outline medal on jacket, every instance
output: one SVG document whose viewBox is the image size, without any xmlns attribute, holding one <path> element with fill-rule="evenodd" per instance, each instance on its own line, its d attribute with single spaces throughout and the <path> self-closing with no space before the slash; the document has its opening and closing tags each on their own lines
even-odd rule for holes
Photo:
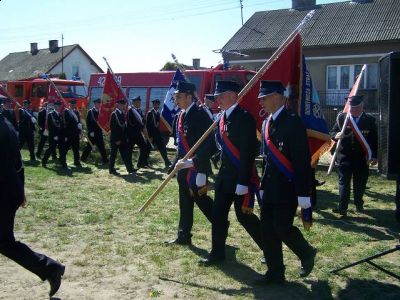
<svg viewBox="0 0 400 300">
<path fill-rule="evenodd" d="M 188 127 L 189 126 L 185 125 L 184 124 L 183 129 L 184 136 L 187 136 L 188 128 Z"/>
<path fill-rule="evenodd" d="M 281 153 L 283 149 L 283 141 L 279 142 L 278 145 L 279 147 L 278 148 Z"/>
<path fill-rule="evenodd" d="M 226 123 L 224 125 L 224 130 L 227 136 L 229 136 L 228 127 L 228 126 L 230 123 L 230 121 L 226 121 Z"/>
</svg>

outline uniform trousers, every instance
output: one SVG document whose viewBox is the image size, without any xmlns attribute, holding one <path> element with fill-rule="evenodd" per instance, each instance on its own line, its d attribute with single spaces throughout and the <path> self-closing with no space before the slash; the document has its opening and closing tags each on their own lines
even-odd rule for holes
<svg viewBox="0 0 400 300">
<path fill-rule="evenodd" d="M 91 152 L 93 148 L 92 145 L 95 145 L 99 151 L 101 155 L 103 164 L 108 162 L 108 160 L 104 143 L 103 135 L 96 135 L 92 138 L 89 134 L 88 139 L 90 140 L 90 144 L 88 141 L 82 153 L 81 158 L 82 161 L 86 161 Z"/>
<path fill-rule="evenodd" d="M 297 202 L 294 198 L 294 201 L 287 203 L 263 203 L 261 210 L 261 222 L 263 246 L 264 255 L 268 267 L 268 271 L 271 275 L 279 277 L 284 276 L 284 268 L 282 248 L 282 242 L 286 244 L 289 248 L 301 260 L 307 259 L 312 253 L 313 249 L 305 239 L 299 229 L 293 225 L 293 223 L 297 208 Z"/>
<path fill-rule="evenodd" d="M 339 210 L 347 210 L 350 198 L 350 192 L 351 180 L 353 177 L 353 188 L 354 202 L 357 207 L 362 207 L 364 202 L 363 201 L 363 197 L 368 179 L 369 174 L 369 170 L 367 164 L 357 165 L 358 166 L 350 165 L 338 165 L 339 183 L 339 193 L 340 197 L 339 201 Z"/>
<path fill-rule="evenodd" d="M 110 153 L 109 168 L 110 172 L 115 170 L 115 164 L 117 152 L 119 151 L 119 152 L 128 172 L 129 173 L 133 172 L 133 168 L 132 161 L 129 161 L 128 155 L 127 152 L 127 144 L 122 142 L 120 143 L 122 144 L 118 145 L 114 142 L 110 142 L 110 149 L 111 147 Z"/>
<path fill-rule="evenodd" d="M 262 250 L 262 243 L 260 221 L 258 217 L 254 214 L 246 214 L 242 212 L 242 205 L 244 196 L 239 196 L 233 193 L 225 193 L 216 183 L 215 190 L 215 197 L 212 214 L 212 249 L 210 255 L 221 259 L 225 258 L 225 245 L 228 232 L 229 223 L 228 218 L 230 208 L 233 202 L 236 215 L 239 222 L 245 229 L 259 247 Z"/>
<path fill-rule="evenodd" d="M 29 131 L 27 132 L 23 130 L 22 129 L 19 133 L 19 146 L 21 150 L 26 142 L 27 143 L 29 152 L 30 154 L 30 158 L 31 160 L 35 160 L 34 145 L 34 131 Z"/>
</svg>

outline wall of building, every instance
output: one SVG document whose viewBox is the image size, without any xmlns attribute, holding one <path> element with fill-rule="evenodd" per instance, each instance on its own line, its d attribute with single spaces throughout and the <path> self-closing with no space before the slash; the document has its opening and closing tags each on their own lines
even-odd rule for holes
<svg viewBox="0 0 400 300">
<path fill-rule="evenodd" d="M 75 48 L 69 55 L 64 58 L 63 69 L 67 79 L 71 79 L 76 74 L 72 73 L 78 70 L 79 76 L 84 82 L 88 85 L 91 73 L 96 73 L 100 71 L 96 66 L 92 64 L 90 60 L 79 48 Z M 60 62 L 49 72 L 53 74 L 58 74 L 62 72 L 62 66 Z"/>
</svg>

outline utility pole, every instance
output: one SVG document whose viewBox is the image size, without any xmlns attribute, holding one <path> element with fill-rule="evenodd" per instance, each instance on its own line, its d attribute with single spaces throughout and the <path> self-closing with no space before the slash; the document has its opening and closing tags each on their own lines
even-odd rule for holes
<svg viewBox="0 0 400 300">
<path fill-rule="evenodd" d="M 242 25 L 243 27 L 243 0 L 240 0 L 241 15 L 241 19 Z"/>
<path fill-rule="evenodd" d="M 62 41 L 62 52 L 61 50 L 62 56 L 61 62 L 62 72 L 60 73 L 64 73 L 63 64 L 63 57 L 64 59 L 63 54 L 63 42 L 64 38 L 63 37 L 63 33 L 61 37 Z"/>
</svg>

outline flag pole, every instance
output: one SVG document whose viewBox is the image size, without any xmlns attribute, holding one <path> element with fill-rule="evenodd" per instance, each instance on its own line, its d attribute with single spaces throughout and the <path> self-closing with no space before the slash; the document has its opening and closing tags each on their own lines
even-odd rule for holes
<svg viewBox="0 0 400 300">
<path fill-rule="evenodd" d="M 278 58 L 289 44 L 291 43 L 296 36 L 303 29 L 305 24 L 312 18 L 315 13 L 315 10 L 311 10 L 300 23 L 297 27 L 287 38 L 281 45 L 264 64 L 262 67 L 252 78 L 238 94 L 238 99 L 237 103 L 240 103 L 242 101 L 243 97 L 250 89 L 264 74 Z M 138 214 L 142 212 L 153 202 L 156 197 L 166 185 L 174 176 L 177 171 L 176 166 L 173 171 L 168 175 L 157 189 L 153 193 L 138 211 Z M 213 132 L 217 125 L 218 121 L 215 121 L 200 138 L 186 154 L 181 160 L 187 160 L 192 155 L 208 136 Z"/>
<path fill-rule="evenodd" d="M 366 64 L 364 64 L 357 78 L 354 86 L 350 93 L 351 96 L 356 95 L 358 91 L 360 82 L 364 72 L 366 68 Z M 329 168 L 328 169 L 327 175 L 330 175 L 332 171 L 335 164 L 336 157 L 343 138 L 342 136 L 338 141 L 336 146 L 335 151 L 332 157 Z M 349 122 L 350 114 L 348 110 L 346 113 L 346 117 L 343 124 L 342 128 L 339 135 L 343 136 L 344 133 L 347 126 L 348 120 Z"/>
</svg>

